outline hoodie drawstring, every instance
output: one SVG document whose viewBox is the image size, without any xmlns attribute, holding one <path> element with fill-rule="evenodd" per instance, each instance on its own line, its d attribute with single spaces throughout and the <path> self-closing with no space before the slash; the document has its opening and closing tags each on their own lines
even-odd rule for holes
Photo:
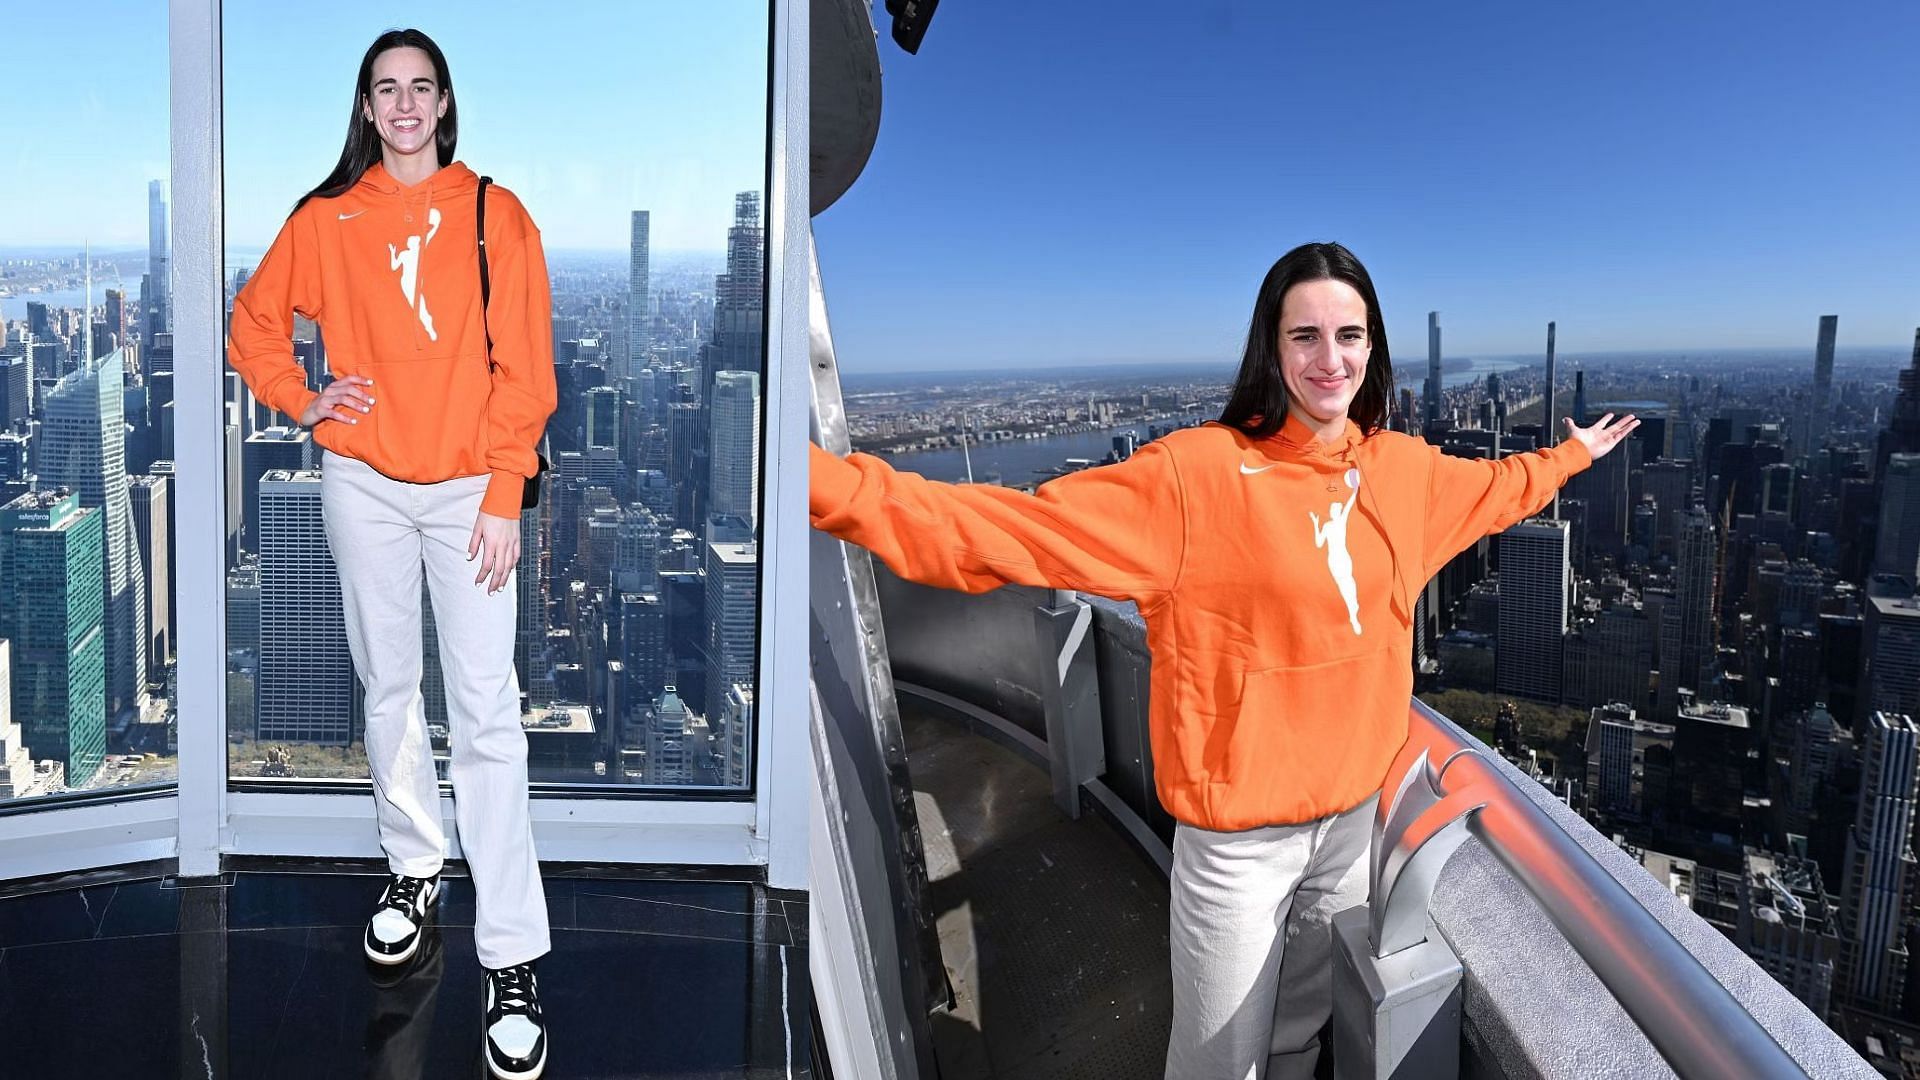
<svg viewBox="0 0 1920 1080">
<path fill-rule="evenodd" d="M 1390 606 L 1411 626 L 1414 613 L 1409 609 L 1405 581 L 1392 535 L 1371 494 L 1371 485 L 1358 475 L 1358 468 L 1353 458 L 1352 445 L 1341 447 L 1339 461 L 1348 468 L 1355 470 L 1357 486 L 1360 490 L 1360 506 L 1373 520 L 1389 550 L 1394 586 L 1390 599 Z"/>
</svg>

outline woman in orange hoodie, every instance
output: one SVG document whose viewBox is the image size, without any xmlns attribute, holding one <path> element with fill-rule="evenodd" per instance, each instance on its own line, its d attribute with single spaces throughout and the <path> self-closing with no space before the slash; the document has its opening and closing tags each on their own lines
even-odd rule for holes
<svg viewBox="0 0 1920 1080">
<path fill-rule="evenodd" d="M 1540 510 L 1567 478 L 1609 451 L 1639 423 L 1632 416 L 1575 427 L 1561 445 L 1494 461 L 1452 458 L 1420 440 L 1384 428 L 1394 385 L 1383 320 L 1368 272 L 1343 246 L 1309 243 L 1280 258 L 1261 284 L 1237 381 L 1221 421 L 1150 442 L 1124 463 L 1063 476 L 1030 495 L 998 487 L 936 484 L 860 453 L 844 459 L 812 448 L 810 513 L 814 526 L 871 550 L 902 578 L 978 593 L 1008 583 L 1079 590 L 1137 603 L 1152 651 L 1150 728 L 1158 798 L 1177 821 L 1170 899 L 1174 1011 L 1166 1073 L 1169 1080 L 1311 1077 L 1331 1002 L 1331 915 L 1367 900 L 1370 817 L 1387 769 L 1407 734 L 1414 600 L 1423 584 L 1459 550 Z"/>
<path fill-rule="evenodd" d="M 445 842 L 434 763 L 421 707 L 423 578 L 430 591 L 446 685 L 457 821 L 476 896 L 475 952 L 488 973 L 483 1051 L 494 1076 L 528 1080 L 541 1074 L 547 1047 L 532 963 L 549 950 L 548 917 L 531 835 L 526 755 L 513 657 L 523 496 L 539 469 L 536 445 L 556 404 L 549 287 L 539 232 L 519 200 L 454 160 L 458 113 L 446 60 L 431 38 L 412 29 L 385 32 L 368 48 L 358 73 L 346 146 L 331 176 L 301 199 L 234 304 L 228 357 L 260 400 L 309 429 L 322 454 L 322 511 L 340 577 L 350 652 L 366 698 L 365 737 L 381 839 L 392 873 L 363 936 L 368 959 L 391 970 L 415 957 L 438 895 Z M 319 323 L 325 337 L 332 380 L 316 394 L 294 358 L 290 337 L 295 312 Z M 490 272 L 491 292 L 483 305 L 483 272 Z"/>
</svg>

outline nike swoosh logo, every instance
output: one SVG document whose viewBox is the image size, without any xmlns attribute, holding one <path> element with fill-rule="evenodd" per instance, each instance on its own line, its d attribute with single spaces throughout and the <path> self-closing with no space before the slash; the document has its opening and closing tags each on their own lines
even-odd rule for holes
<svg viewBox="0 0 1920 1080">
<path fill-rule="evenodd" d="M 366 211 L 362 210 L 350 214 L 342 213 L 338 215 L 338 220 L 344 221 L 359 216 Z"/>
<path fill-rule="evenodd" d="M 1276 466 L 1270 465 L 1257 469 L 1249 468 L 1243 461 L 1240 465 L 1240 472 L 1244 475 L 1256 475 Z"/>
</svg>

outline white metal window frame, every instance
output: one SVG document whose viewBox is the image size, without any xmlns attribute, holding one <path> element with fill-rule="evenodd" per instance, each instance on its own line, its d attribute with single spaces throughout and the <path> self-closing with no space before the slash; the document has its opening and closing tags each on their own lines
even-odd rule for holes
<svg viewBox="0 0 1920 1080">
<path fill-rule="evenodd" d="M 372 802 L 364 791 L 335 793 L 229 791 L 227 774 L 223 459 L 223 249 L 220 0 L 169 0 L 171 213 L 176 385 L 176 571 L 179 590 L 178 791 L 0 816 L 0 881 L 176 857 L 181 876 L 217 875 L 224 855 L 372 858 L 380 856 Z M 805 5 L 797 0 L 771 0 L 767 346 L 765 415 L 755 798 L 751 801 L 648 798 L 642 795 L 535 797 L 531 812 L 542 861 L 763 867 L 769 886 L 804 890 L 807 880 L 807 795 L 812 779 L 805 710 L 781 705 L 806 700 L 805 445 L 806 422 L 807 112 Z M 443 798 L 443 814 L 452 828 L 451 801 Z"/>
</svg>

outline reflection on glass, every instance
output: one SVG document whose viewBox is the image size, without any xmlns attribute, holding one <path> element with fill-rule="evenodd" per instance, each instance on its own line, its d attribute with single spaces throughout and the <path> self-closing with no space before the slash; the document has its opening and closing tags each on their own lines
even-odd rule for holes
<svg viewBox="0 0 1920 1080">
<path fill-rule="evenodd" d="M 98 90 L 93 123 L 49 126 L 31 109 L 4 110 L 0 130 L 11 144 L 30 138 L 36 147 L 0 180 L 0 203 L 16 210 L 0 243 L 0 804 L 58 794 L 113 793 L 171 785 L 177 776 L 175 748 L 172 551 L 172 346 L 165 180 L 124 181 L 127 162 L 167 161 L 167 53 L 149 45 L 165 35 L 165 4 L 150 4 L 142 18 L 102 20 L 96 5 L 81 4 L 35 15 L 122 62 L 113 85 Z M 58 52 L 27 50 L 14 76 L 45 85 L 71 78 Z"/>
<path fill-rule="evenodd" d="M 765 224 L 759 187 L 765 177 L 767 5 L 735 0 L 637 16 L 624 7 L 570 15 L 597 28 L 591 42 L 557 27 L 546 39 L 513 20 L 476 20 L 466 5 L 444 11 L 478 34 L 459 46 L 460 160 L 512 188 L 541 226 L 551 286 L 558 409 L 547 425 L 548 472 L 538 508 L 522 513 L 515 662 L 534 783 L 743 790 L 751 785 L 757 652 Z M 318 512 L 320 456 L 309 431 L 263 406 L 232 371 L 227 374 L 229 773 L 235 783 L 367 777 L 361 694 L 347 647 L 337 574 Z M 229 4 L 225 12 L 229 308 L 296 197 L 333 163 L 337 73 L 358 59 L 365 27 L 391 21 L 384 9 L 292 15 L 274 6 Z M 423 594 L 423 674 L 419 712 L 445 780 L 449 724 L 432 604 Z M 293 343 L 314 390 L 331 378 L 321 328 L 298 319 Z M 550 59 L 554 69 L 578 73 L 559 112 L 515 76 Z M 235 135 L 253 129 L 326 133 L 254 151 Z M 315 48 L 290 57 L 269 43 L 287 39 L 286 17 L 312 20 L 291 30 Z M 564 142 L 565 170 L 549 159 Z M 434 33 L 430 10 L 416 24 Z"/>
</svg>

